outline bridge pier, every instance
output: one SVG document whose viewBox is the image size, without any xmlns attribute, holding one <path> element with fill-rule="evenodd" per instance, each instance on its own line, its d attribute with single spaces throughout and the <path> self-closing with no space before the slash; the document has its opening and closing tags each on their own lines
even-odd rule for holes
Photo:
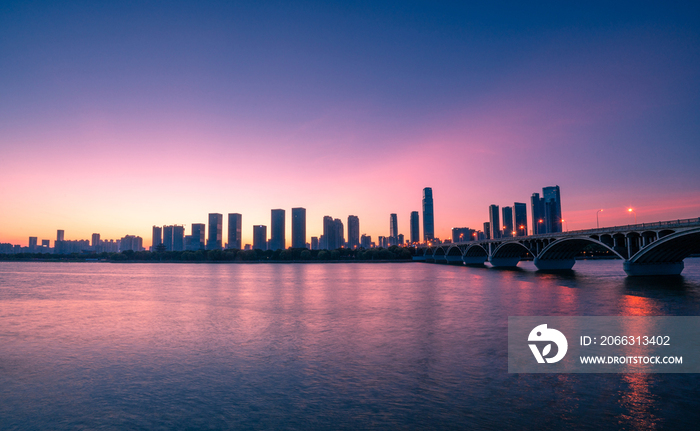
<svg viewBox="0 0 700 431">
<path fill-rule="evenodd" d="M 517 265 L 520 261 L 520 257 L 489 257 L 489 261 L 493 267 L 517 267 Z"/>
<path fill-rule="evenodd" d="M 535 257 L 534 262 L 535 266 L 540 270 L 547 271 L 568 270 L 572 269 L 575 263 L 575 258 L 567 259 L 540 259 L 537 257 Z"/>
<path fill-rule="evenodd" d="M 680 275 L 684 267 L 684 262 L 670 262 L 648 263 L 640 263 L 625 261 L 623 264 L 623 268 L 628 276 L 646 276 L 669 275 Z"/>
</svg>

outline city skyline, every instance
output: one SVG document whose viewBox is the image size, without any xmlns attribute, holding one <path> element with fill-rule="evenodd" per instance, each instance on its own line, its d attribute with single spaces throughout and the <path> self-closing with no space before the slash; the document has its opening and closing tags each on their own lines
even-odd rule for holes
<svg viewBox="0 0 700 431">
<path fill-rule="evenodd" d="M 250 241 L 246 241 L 243 233 L 242 215 L 238 213 L 228 213 L 229 222 L 224 236 L 223 214 L 215 213 L 208 213 L 209 224 L 199 223 L 151 226 L 151 235 L 126 235 L 143 238 L 143 245 L 146 250 L 156 245 L 151 239 L 158 237 L 165 244 L 165 238 L 168 234 L 169 244 L 165 246 L 165 250 L 173 250 L 173 241 L 179 241 L 183 244 L 179 246 L 183 250 L 236 248 L 245 249 L 244 245 L 253 245 L 256 240 L 255 228 L 264 227 L 266 233 L 271 225 L 276 225 L 277 235 L 284 239 L 284 247 L 277 239 L 273 240 L 271 233 L 266 239 L 266 244 L 274 249 L 281 248 L 289 248 L 294 246 L 294 240 L 295 222 L 300 235 L 297 241 L 301 243 L 301 236 L 306 238 L 305 244 L 311 245 L 313 234 L 307 234 L 306 208 L 296 207 L 291 209 L 291 214 L 287 218 L 285 209 L 272 209 L 269 221 L 265 225 L 259 224 L 250 226 L 251 234 Z M 510 206 L 489 205 L 487 209 L 486 222 L 476 222 L 465 225 L 483 227 L 483 231 L 478 228 L 472 229 L 473 233 L 478 233 L 486 238 L 494 238 L 494 230 L 497 230 L 496 238 L 513 236 L 521 236 L 564 231 L 564 221 L 561 208 L 560 189 L 558 185 L 543 187 L 543 196 L 547 193 L 550 199 L 556 199 L 550 208 L 548 201 L 538 193 L 532 193 L 530 205 L 516 202 Z M 359 217 L 349 214 L 347 231 L 339 219 L 330 218 L 335 224 L 334 233 L 340 230 L 340 235 L 345 242 L 345 233 L 349 234 L 347 240 L 348 245 L 354 240 L 352 235 L 359 234 L 377 238 L 384 238 L 388 244 L 398 240 L 399 235 L 409 240 L 414 232 L 410 231 L 415 227 L 420 234 L 421 242 L 425 242 L 425 226 L 422 222 L 419 227 L 412 224 L 418 224 L 418 211 L 411 211 L 406 218 L 407 232 L 403 232 L 393 227 L 398 225 L 399 216 L 395 213 L 390 214 L 390 227 L 382 235 L 360 231 L 355 232 L 355 222 L 359 230 Z M 622 225 L 635 224 L 629 221 L 633 216 L 636 223 L 638 208 L 626 207 L 619 210 L 628 222 L 617 224 Z M 433 236 L 441 240 L 458 241 L 454 237 L 455 228 L 460 231 L 467 228 L 459 228 L 454 226 L 448 229 L 442 229 L 451 235 L 443 237 Z M 425 207 L 425 192 L 429 189 L 429 207 L 435 206 L 432 196 L 432 188 L 428 187 L 423 189 L 423 200 L 421 206 Z M 26 246 L 32 248 L 32 240 L 36 244 L 41 235 L 28 236 Z M 65 229 L 56 229 L 56 239 L 61 241 L 65 234 Z M 68 240 L 73 241 L 86 241 L 91 244 L 89 240 L 69 235 Z M 225 237 L 238 239 L 235 244 L 230 244 L 221 239 Z M 195 232 L 197 230 L 197 236 L 201 235 L 200 246 L 194 244 Z M 185 235 L 186 226 L 191 226 L 192 235 Z M 322 240 L 325 227 L 315 237 Z M 232 237 L 231 227 L 232 222 L 237 227 Z M 101 233 L 93 233 L 88 237 L 99 238 Z M 510 217 L 510 222 L 505 224 L 506 212 Z M 178 231 L 177 240 L 173 235 L 173 228 Z M 20 241 L 9 244 L 17 244 L 24 247 L 24 243 Z M 288 225 L 291 235 L 286 235 Z M 519 225 L 516 220 L 525 220 Z M 8 243 L 1 238 L 0 243 Z M 121 238 L 121 234 L 113 238 Z M 49 241 L 43 237 L 41 241 Z M 550 217 L 546 218 L 549 211 Z M 607 226 L 603 223 L 601 227 Z M 205 241 L 205 230 L 207 234 Z"/>
<path fill-rule="evenodd" d="M 212 2 L 206 7 L 172 8 L 161 14 L 137 5 L 106 4 L 84 9 L 52 4 L 50 14 L 33 4 L 15 4 L 0 13 L 0 56 L 8 60 L 0 71 L 0 190 L 4 211 L 0 211 L 0 241 L 25 245 L 29 237 L 52 238 L 57 227 L 86 240 L 99 231 L 103 238 L 121 238 L 125 232 L 150 239 L 152 225 L 207 223 L 207 213 L 243 213 L 242 243 L 252 243 L 252 225 L 268 225 L 271 208 L 307 207 L 307 236 L 320 236 L 323 215 L 359 216 L 363 234 L 387 237 L 386 214 L 396 213 L 405 236 L 411 211 L 422 211 L 415 191 L 427 186 L 435 190 L 435 237 L 448 238 L 452 227 L 482 225 L 486 205 L 526 202 L 539 184 L 558 184 L 567 193 L 561 209 L 570 231 L 594 226 L 597 209 L 602 225 L 621 225 L 633 218 L 626 210 L 633 207 L 640 222 L 695 217 L 700 213 L 699 130 L 700 39 L 693 6 L 673 5 L 622 7 L 519 5 L 503 8 L 491 5 L 403 4 L 399 11 L 387 4 L 243 5 Z"/>
</svg>

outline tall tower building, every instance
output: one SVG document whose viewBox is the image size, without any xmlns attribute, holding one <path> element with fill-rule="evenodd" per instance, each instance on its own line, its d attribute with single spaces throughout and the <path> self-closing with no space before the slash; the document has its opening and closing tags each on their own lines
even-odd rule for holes
<svg viewBox="0 0 700 431">
<path fill-rule="evenodd" d="M 56 241 L 64 241 L 64 230 L 57 230 L 57 236 Z"/>
<path fill-rule="evenodd" d="M 540 197 L 539 193 L 533 193 L 531 200 L 532 223 L 534 235 L 547 233 L 546 229 L 545 216 L 544 199 Z"/>
<path fill-rule="evenodd" d="M 562 232 L 562 216 L 560 196 L 560 190 L 558 185 L 554 186 L 546 187 L 543 188 L 543 197 L 545 209 L 545 220 L 547 228 L 547 232 L 550 233 Z"/>
<path fill-rule="evenodd" d="M 418 211 L 412 211 L 410 217 L 410 243 L 419 243 L 420 241 L 419 215 Z"/>
<path fill-rule="evenodd" d="M 281 209 L 273 209 L 271 212 L 271 222 L 270 245 L 270 250 L 286 249 L 285 217 L 285 210 Z"/>
<path fill-rule="evenodd" d="M 491 239 L 491 233 L 490 222 L 484 222 L 483 227 L 483 231 L 485 239 Z"/>
<path fill-rule="evenodd" d="M 332 217 L 328 216 L 324 216 L 323 221 L 323 233 L 321 243 L 320 245 L 321 249 L 325 249 L 330 250 L 337 248 L 336 234 L 335 225 Z"/>
<path fill-rule="evenodd" d="M 525 203 L 519 203 L 515 202 L 514 205 L 514 218 L 515 224 L 514 229 L 517 233 L 517 236 L 527 236 L 528 234 L 527 211 Z"/>
<path fill-rule="evenodd" d="M 210 213 L 208 218 L 209 224 L 208 239 L 207 237 L 206 250 L 220 250 L 222 246 L 223 215 L 218 213 Z"/>
<path fill-rule="evenodd" d="M 173 225 L 172 228 L 172 251 L 184 251 L 185 249 L 184 236 L 185 230 L 183 225 Z"/>
<path fill-rule="evenodd" d="M 195 250 L 201 250 L 205 249 L 205 242 L 206 228 L 205 224 L 201 223 L 195 223 L 191 225 L 191 240 L 190 249 Z"/>
<path fill-rule="evenodd" d="M 162 231 L 162 228 L 158 226 L 153 226 L 152 229 L 152 246 L 151 250 L 155 252 L 158 245 L 159 245 L 163 243 Z"/>
<path fill-rule="evenodd" d="M 350 248 L 360 248 L 360 237 L 359 218 L 353 214 L 348 217 L 348 243 Z"/>
<path fill-rule="evenodd" d="M 306 208 L 292 208 L 292 248 L 306 248 Z"/>
<path fill-rule="evenodd" d="M 91 244 L 94 251 L 96 251 L 100 244 L 100 234 L 98 233 L 93 233 L 92 236 L 92 244 Z"/>
<path fill-rule="evenodd" d="M 263 225 L 253 225 L 253 249 L 267 250 L 267 227 Z"/>
<path fill-rule="evenodd" d="M 170 226 L 166 225 L 162 227 L 163 231 L 163 243 L 165 247 L 165 251 L 173 251 L 173 230 L 174 226 Z"/>
<path fill-rule="evenodd" d="M 502 228 L 503 226 L 502 232 L 504 237 L 510 237 L 515 236 L 513 232 L 514 232 L 513 218 L 513 208 L 507 206 L 502 208 Z"/>
<path fill-rule="evenodd" d="M 242 215 L 238 213 L 228 213 L 228 240 L 227 244 L 229 249 L 237 249 L 241 250 L 242 240 Z"/>
<path fill-rule="evenodd" d="M 344 226 L 341 220 L 339 219 L 335 219 L 334 222 L 337 242 L 337 246 L 336 248 L 344 247 L 345 245 Z"/>
<path fill-rule="evenodd" d="M 501 238 L 501 231 L 499 210 L 499 206 L 493 204 L 489 206 L 489 213 L 490 239 L 496 239 Z"/>
<path fill-rule="evenodd" d="M 397 214 L 393 213 L 391 214 L 390 215 L 390 245 L 397 245 L 398 243 L 398 227 Z"/>
<path fill-rule="evenodd" d="M 423 198 L 422 202 L 423 218 L 423 235 L 424 241 L 432 240 L 434 237 L 434 222 L 433 201 L 433 197 L 432 188 L 428 187 L 423 189 Z"/>
</svg>

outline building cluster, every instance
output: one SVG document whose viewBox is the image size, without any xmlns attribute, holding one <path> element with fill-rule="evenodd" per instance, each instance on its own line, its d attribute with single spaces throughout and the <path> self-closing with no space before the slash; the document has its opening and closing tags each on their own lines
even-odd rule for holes
<svg viewBox="0 0 700 431">
<path fill-rule="evenodd" d="M 558 185 L 543 188 L 542 197 L 537 193 L 533 193 L 531 200 L 531 211 L 532 229 L 528 229 L 527 207 L 526 203 L 515 203 L 511 206 L 500 207 L 494 204 L 490 205 L 488 211 L 489 221 L 483 223 L 483 231 L 465 227 L 452 229 L 452 241 L 456 242 L 533 235 L 562 232 L 562 217 L 560 193 L 560 189 Z"/>
<path fill-rule="evenodd" d="M 120 239 L 102 240 L 99 233 L 92 234 L 91 240 L 66 240 L 64 230 L 57 230 L 57 235 L 52 248 L 49 239 L 42 239 L 39 245 L 37 237 L 29 237 L 28 246 L 26 247 L 4 243 L 0 245 L 0 254 L 27 253 L 67 254 L 80 253 L 98 253 L 107 252 L 111 253 L 129 250 L 138 251 L 144 251 L 142 237 L 127 235 Z"/>
<path fill-rule="evenodd" d="M 359 217 L 350 214 L 347 219 L 347 231 L 342 220 L 328 216 L 323 217 L 323 234 L 319 237 L 313 236 L 307 243 L 306 222 L 306 208 L 291 208 L 291 247 L 313 249 L 364 248 L 414 245 L 424 243 L 436 244 L 550 233 L 562 231 L 562 218 L 559 186 L 543 187 L 542 198 L 539 193 L 534 193 L 531 198 L 532 228 L 528 230 L 527 204 L 517 202 L 510 206 L 489 205 L 489 221 L 483 223 L 483 231 L 460 226 L 452 229 L 452 238 L 441 241 L 435 234 L 433 191 L 430 187 L 424 188 L 422 201 L 423 235 L 420 237 L 420 215 L 418 211 L 410 212 L 409 239 L 399 232 L 397 213 L 389 215 L 389 236 L 378 236 L 377 242 L 373 242 L 371 236 L 360 233 Z M 185 225 L 152 226 L 152 251 L 187 251 L 233 249 L 244 249 L 277 250 L 286 248 L 286 211 L 282 209 L 272 209 L 268 239 L 268 225 L 253 225 L 253 244 L 242 244 L 242 216 L 239 212 L 227 214 L 228 234 L 225 242 L 223 235 L 224 215 L 219 213 L 209 213 L 208 226 L 203 223 L 195 223 L 190 226 L 190 234 L 186 236 Z M 60 254 L 135 251 L 144 250 L 142 237 L 127 235 L 118 240 L 100 240 L 100 234 L 92 234 L 92 240 L 64 240 L 64 230 L 59 230 L 52 249 L 49 240 L 43 240 L 39 246 L 36 237 L 30 237 L 28 248 L 10 244 L 0 244 L 0 253 L 40 252 Z"/>
</svg>

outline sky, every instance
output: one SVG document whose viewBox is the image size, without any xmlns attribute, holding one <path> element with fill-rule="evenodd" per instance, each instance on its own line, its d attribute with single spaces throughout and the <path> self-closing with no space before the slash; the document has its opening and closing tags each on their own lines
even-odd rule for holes
<svg viewBox="0 0 700 431">
<path fill-rule="evenodd" d="M 324 214 L 346 221 L 349 214 L 360 217 L 360 231 L 375 238 L 389 234 L 389 214 L 398 213 L 399 231 L 409 237 L 409 212 L 421 210 L 422 188 L 433 187 L 436 237 L 450 238 L 452 226 L 482 229 L 491 203 L 503 206 L 525 201 L 545 186 L 560 185 L 565 230 L 595 228 L 598 208 L 602 227 L 634 223 L 633 207 L 639 223 L 700 217 L 700 4 L 693 2 L 538 3 L 370 1 L 336 2 L 179 2 L 125 1 L 115 2 L 0 2 L 0 242 L 27 245 L 29 236 L 54 240 L 57 228 L 65 230 L 67 239 L 89 239 L 94 232 L 106 239 L 138 234 L 150 246 L 152 225 L 180 224 L 207 223 L 207 213 L 243 214 L 243 243 L 252 243 L 252 225 L 270 225 L 270 209 L 287 210 L 287 246 L 291 241 L 291 207 L 307 208 L 307 237 L 321 235 Z"/>
</svg>

